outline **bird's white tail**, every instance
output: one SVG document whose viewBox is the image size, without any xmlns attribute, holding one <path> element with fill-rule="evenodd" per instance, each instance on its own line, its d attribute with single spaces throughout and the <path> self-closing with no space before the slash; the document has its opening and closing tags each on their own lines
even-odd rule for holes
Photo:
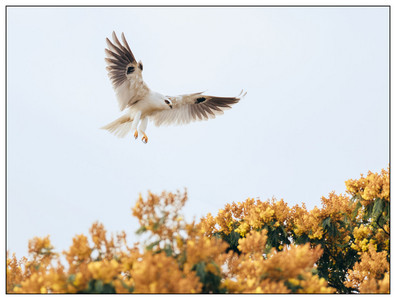
<svg viewBox="0 0 396 300">
<path fill-rule="evenodd" d="M 129 131 L 131 131 L 133 118 L 132 120 L 129 115 L 124 115 L 112 122 L 100 128 L 107 130 L 117 136 L 121 138 L 126 136 Z"/>
</svg>

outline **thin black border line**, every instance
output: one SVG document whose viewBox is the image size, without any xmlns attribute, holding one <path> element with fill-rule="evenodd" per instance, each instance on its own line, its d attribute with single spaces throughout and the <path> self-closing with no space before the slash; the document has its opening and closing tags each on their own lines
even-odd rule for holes
<svg viewBox="0 0 396 300">
<path fill-rule="evenodd" d="M 5 86 L 4 90 L 5 94 L 5 101 L 4 105 L 5 111 L 4 110 L 5 118 L 5 168 L 4 172 L 5 178 L 4 177 L 5 189 L 5 263 L 5 276 L 4 280 L 5 294 L 9 294 L 7 292 L 7 251 L 8 253 L 7 246 L 7 238 L 8 238 L 7 234 L 8 230 L 7 226 L 8 222 L 7 217 L 8 216 L 7 211 L 8 198 L 7 197 L 7 172 L 8 168 L 7 163 L 8 159 L 7 158 L 7 139 L 8 141 L 7 132 L 7 96 L 7 72 L 8 68 L 7 63 L 7 13 L 7 7 L 5 7 L 5 63 L 5 71 L 4 69 Z"/>
<path fill-rule="evenodd" d="M 248 7 L 277 7 L 281 8 L 288 7 L 319 7 L 317 8 L 324 7 L 350 7 L 354 8 L 359 7 L 389 7 L 392 5 L 6 5 L 6 7 L 43 7 L 70 7 L 74 8 L 74 7 L 78 8 L 83 7 L 96 7 L 100 8 L 105 7 L 109 8 L 114 7 L 114 8 L 125 7 L 151 7 L 156 8 L 169 7 L 173 8 L 178 7 L 186 8 L 190 7 L 194 8 L 199 7 L 205 7 L 209 8 L 216 7 L 227 7 L 232 8 L 237 7 L 235 8 Z"/>
<path fill-rule="evenodd" d="M 389 130 L 388 147 L 389 151 L 388 155 L 389 167 L 391 170 L 391 126 L 392 122 L 391 117 L 391 77 L 392 79 L 391 67 L 391 5 L 6 5 L 5 8 L 5 85 L 5 137 L 5 257 L 7 260 L 7 178 L 7 137 L 7 72 L 7 8 L 22 8 L 26 7 L 33 8 L 95 8 L 114 8 L 129 7 L 160 8 L 168 7 L 175 8 L 199 8 L 203 7 L 208 8 L 248 8 L 252 7 L 255 8 L 268 7 L 285 8 L 289 7 L 296 8 L 320 8 L 324 7 L 329 8 L 335 7 L 348 8 L 362 8 L 385 7 L 389 9 L 388 20 L 388 27 L 389 31 L 388 40 L 389 44 L 388 51 L 388 73 L 389 77 L 388 82 L 388 89 L 389 93 L 388 98 L 389 103 L 388 122 Z M 5 293 L 6 295 L 11 294 L 7 292 L 7 276 L 5 276 Z M 390 283 L 389 290 L 389 294 L 385 293 L 377 294 L 380 295 L 387 295 L 391 294 L 391 285 Z M 389 279 L 391 283 L 391 271 L 389 273 Z M 5 264 L 5 275 L 7 270 L 7 264 Z M 391 182 L 391 171 L 389 171 L 390 181 Z M 274 295 L 272 294 L 256 294 L 259 295 Z M 391 238 L 390 240 L 390 253 L 391 251 Z M 390 196 L 391 194 L 391 184 L 390 185 Z M 390 229 L 391 227 L 391 217 L 390 219 Z M 183 295 L 192 295 L 190 294 L 180 294 Z M 391 210 L 391 202 L 390 204 L 390 212 Z M 320 294 L 324 296 L 328 294 Z M 154 295 L 161 295 L 159 294 L 151 294 Z M 167 293 L 168 295 L 173 293 Z"/>
<path fill-rule="evenodd" d="M 388 17 L 389 27 L 389 38 L 388 36 L 389 44 L 389 50 L 388 56 L 389 62 L 389 80 L 388 85 L 389 93 L 388 98 L 389 96 L 389 117 L 388 121 L 389 127 L 389 151 L 388 155 L 389 167 L 389 197 L 391 197 L 391 133 L 392 129 L 391 122 L 391 6 L 389 6 L 389 13 Z M 390 259 L 389 266 L 389 294 L 391 294 L 391 282 L 392 272 L 390 272 L 391 268 L 391 261 Z M 389 215 L 390 213 L 389 222 L 389 230 L 391 230 L 391 201 L 389 201 Z M 389 236 L 389 252 L 391 255 L 391 243 L 392 241 L 391 236 Z"/>
</svg>

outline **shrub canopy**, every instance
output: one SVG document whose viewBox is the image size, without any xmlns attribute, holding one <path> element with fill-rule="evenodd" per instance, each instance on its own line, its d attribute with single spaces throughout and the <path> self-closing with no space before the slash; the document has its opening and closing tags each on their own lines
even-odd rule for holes
<svg viewBox="0 0 396 300">
<path fill-rule="evenodd" d="M 153 194 L 149 192 L 146 199 L 140 195 L 132 211 L 141 226 L 136 233 L 145 236 L 144 242 L 128 245 L 125 232 L 109 236 L 103 225 L 97 222 L 90 227 L 90 236 L 76 235 L 69 249 L 60 253 L 55 252 L 48 236 L 43 238 L 35 237 L 29 243 L 29 257 L 20 259 L 7 255 L 7 293 L 360 293 L 389 293 L 389 263 L 390 213 L 389 168 L 378 173 L 369 172 L 358 180 L 346 180 L 346 194 L 337 195 L 333 191 L 326 197 L 322 197 L 322 207 L 308 211 L 304 204 L 289 207 L 285 201 L 273 199 L 262 201 L 258 199 L 248 199 L 242 202 L 228 204 L 214 216 L 208 214 L 198 222 L 186 222 L 180 212 L 187 200 L 187 192 Z M 61 263 L 61 256 L 67 262 L 67 266 Z"/>
</svg>

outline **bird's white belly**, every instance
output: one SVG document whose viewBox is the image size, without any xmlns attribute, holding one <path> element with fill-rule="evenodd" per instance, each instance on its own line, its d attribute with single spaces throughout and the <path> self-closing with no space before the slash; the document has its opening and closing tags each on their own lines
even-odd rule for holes
<svg viewBox="0 0 396 300">
<path fill-rule="evenodd" d="M 149 99 L 146 98 L 139 101 L 132 106 L 130 107 L 130 111 L 131 115 L 134 115 L 138 112 L 142 113 L 141 114 L 141 118 L 144 118 L 145 116 L 149 116 L 158 111 L 162 109 L 159 107 Z"/>
</svg>

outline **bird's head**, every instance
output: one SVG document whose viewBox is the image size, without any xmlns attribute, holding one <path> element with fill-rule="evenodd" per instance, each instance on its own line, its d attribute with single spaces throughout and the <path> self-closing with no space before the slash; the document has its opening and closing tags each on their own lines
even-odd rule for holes
<svg viewBox="0 0 396 300">
<path fill-rule="evenodd" d="M 173 107 L 173 105 L 171 99 L 170 100 L 167 96 L 164 100 L 164 102 L 171 110 Z"/>
</svg>

